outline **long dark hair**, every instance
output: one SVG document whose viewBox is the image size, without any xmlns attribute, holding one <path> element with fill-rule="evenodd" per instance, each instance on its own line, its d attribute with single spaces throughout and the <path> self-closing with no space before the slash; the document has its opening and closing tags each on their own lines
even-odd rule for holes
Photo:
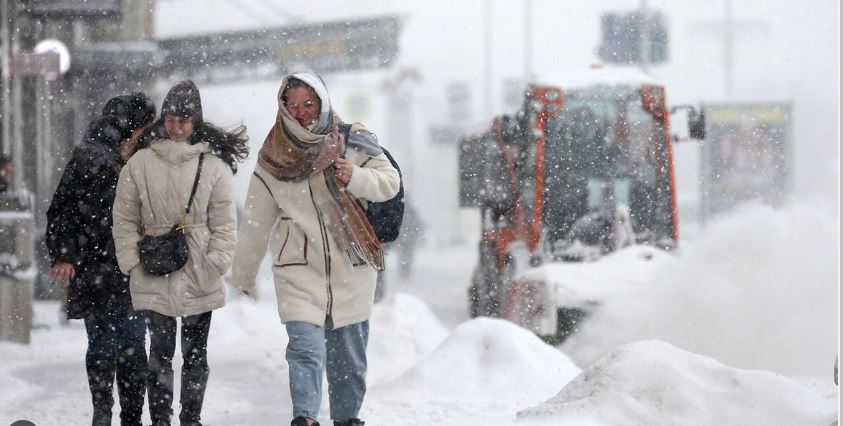
<svg viewBox="0 0 843 426">
<path fill-rule="evenodd" d="M 203 121 L 194 121 L 194 130 L 186 142 L 190 144 L 205 142 L 209 144 L 214 154 L 224 161 L 236 175 L 237 169 L 237 163 L 241 162 L 247 158 L 249 153 L 247 130 L 245 126 L 241 125 L 229 131 L 223 129 Z M 141 149 L 149 147 L 155 140 L 169 137 L 164 126 L 164 116 L 157 119 L 141 136 L 135 148 L 135 152 Z"/>
</svg>

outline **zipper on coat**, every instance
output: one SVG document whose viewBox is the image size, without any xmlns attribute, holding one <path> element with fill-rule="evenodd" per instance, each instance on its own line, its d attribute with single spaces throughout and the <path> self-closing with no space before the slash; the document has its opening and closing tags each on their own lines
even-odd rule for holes
<svg viewBox="0 0 843 426">
<path fill-rule="evenodd" d="M 331 316 L 332 310 L 332 304 L 333 300 L 331 284 L 331 260 L 327 229 L 324 223 L 321 213 L 317 207 L 313 195 L 310 179 L 308 179 L 308 186 L 312 203 L 317 214 L 320 232 L 322 239 L 326 282 L 325 280 L 327 298 L 326 307 L 326 316 Z"/>
</svg>

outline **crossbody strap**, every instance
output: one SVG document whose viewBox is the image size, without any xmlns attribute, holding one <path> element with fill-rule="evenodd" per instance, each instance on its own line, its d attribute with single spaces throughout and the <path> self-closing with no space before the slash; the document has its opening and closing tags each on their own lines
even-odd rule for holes
<svg viewBox="0 0 843 426">
<path fill-rule="evenodd" d="M 338 126 L 338 130 L 344 137 L 344 148 L 341 158 L 346 158 L 345 154 L 347 150 L 349 137 L 350 137 L 350 131 L 353 124 L 341 123 Z M 364 212 L 368 210 L 361 201 L 361 200 L 353 196 L 351 197 Z"/>
<path fill-rule="evenodd" d="M 186 215 L 190 213 L 190 209 L 191 209 L 194 197 L 197 190 L 201 171 L 205 153 L 200 153 L 199 160 L 197 170 L 194 182 L 192 188 L 190 196 L 185 212 Z"/>
<path fill-rule="evenodd" d="M 344 137 L 344 149 L 341 158 L 345 158 L 345 152 L 347 151 L 348 141 L 350 136 L 350 132 L 352 125 L 345 123 L 341 123 L 337 126 L 339 131 Z"/>
</svg>

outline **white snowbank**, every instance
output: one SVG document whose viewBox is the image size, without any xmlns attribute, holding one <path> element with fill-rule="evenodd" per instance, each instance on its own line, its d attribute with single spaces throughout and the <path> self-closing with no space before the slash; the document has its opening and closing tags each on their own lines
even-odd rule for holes
<svg viewBox="0 0 843 426">
<path fill-rule="evenodd" d="M 618 348 L 586 369 L 555 396 L 539 406 L 520 412 L 518 417 L 542 424 L 587 424 L 590 419 L 594 424 L 639 425 L 677 424 L 686 425 L 828 425 L 837 417 L 833 401 L 818 398 L 814 392 L 787 378 L 765 371 L 742 370 L 728 367 L 710 358 L 684 351 L 664 342 L 648 341 L 634 343 Z"/>
<path fill-rule="evenodd" d="M 391 381 L 372 388 L 368 398 L 368 412 L 377 415 L 378 421 L 384 424 L 440 424 L 457 424 L 469 414 L 472 418 L 487 416 L 492 419 L 512 419 L 518 410 L 537 404 L 555 394 L 580 371 L 567 356 L 543 342 L 533 334 L 506 321 L 479 317 L 458 326 L 441 345 L 402 375 Z M 401 415 L 394 418 L 385 415 L 388 410 Z"/>
<path fill-rule="evenodd" d="M 384 381 L 393 379 L 408 369 L 416 362 L 435 348 L 447 337 L 448 331 L 424 302 L 414 296 L 403 294 L 396 294 L 375 305 L 370 323 L 370 331 L 368 351 L 368 361 L 370 365 L 378 367 L 370 370 L 367 375 L 367 382 L 370 387 Z"/>
<path fill-rule="evenodd" d="M 736 367 L 770 370 L 795 377 L 808 375 L 819 376 L 830 383 L 833 363 L 838 350 L 837 296 L 838 292 L 839 226 L 836 208 L 829 203 L 817 202 L 790 206 L 780 210 L 758 205 L 747 206 L 707 227 L 699 240 L 684 245 L 675 261 L 663 263 L 652 275 L 652 279 L 633 293 L 628 292 L 621 298 L 609 298 L 583 325 L 582 331 L 566 342 L 561 348 L 581 365 L 589 364 L 616 346 L 633 341 L 654 339 L 667 341 L 684 349 L 710 356 Z"/>
</svg>

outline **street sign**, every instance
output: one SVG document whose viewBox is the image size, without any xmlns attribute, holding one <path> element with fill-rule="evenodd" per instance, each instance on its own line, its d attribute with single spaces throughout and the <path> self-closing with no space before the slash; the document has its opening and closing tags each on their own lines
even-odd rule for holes
<svg viewBox="0 0 843 426">
<path fill-rule="evenodd" d="M 250 80 L 277 79 L 287 72 L 307 69 L 323 73 L 387 67 L 398 57 L 399 19 L 388 16 L 374 18 L 317 23 L 292 27 L 229 32 L 164 39 L 158 41 L 101 43 L 84 46 L 73 51 L 74 68 L 80 72 L 109 73 L 116 75 L 139 75 L 165 79 L 191 78 L 199 84 Z"/>
<path fill-rule="evenodd" d="M 194 36 L 161 40 L 158 45 L 167 52 L 162 68 L 167 73 L 203 73 L 212 68 L 230 67 L 255 69 L 268 66 L 276 73 L 280 71 L 291 71 L 306 68 L 321 72 L 343 71 L 384 67 L 392 63 L 398 56 L 399 23 L 397 17 L 379 17 L 357 20 L 330 22 L 263 30 L 218 33 L 212 35 Z"/>
<path fill-rule="evenodd" d="M 701 213 L 705 222 L 738 206 L 752 200 L 779 207 L 786 199 L 792 178 L 791 158 L 793 132 L 792 123 L 792 106 L 788 103 L 726 103 L 704 106 L 706 117 L 706 139 L 701 145 L 701 164 L 700 171 L 702 204 Z"/>
<path fill-rule="evenodd" d="M 10 70 L 12 76 L 20 77 L 29 76 L 37 76 L 58 75 L 60 72 L 60 54 L 52 52 L 39 53 L 23 52 L 19 52 L 11 56 L 11 65 Z"/>
<path fill-rule="evenodd" d="M 602 18 L 602 43 L 598 50 L 598 56 L 603 60 L 609 63 L 632 64 L 640 64 L 644 62 L 651 64 L 665 62 L 668 58 L 669 38 L 664 18 L 660 13 L 648 11 L 644 12 L 638 11 L 633 13 L 625 14 L 605 13 Z"/>
</svg>

